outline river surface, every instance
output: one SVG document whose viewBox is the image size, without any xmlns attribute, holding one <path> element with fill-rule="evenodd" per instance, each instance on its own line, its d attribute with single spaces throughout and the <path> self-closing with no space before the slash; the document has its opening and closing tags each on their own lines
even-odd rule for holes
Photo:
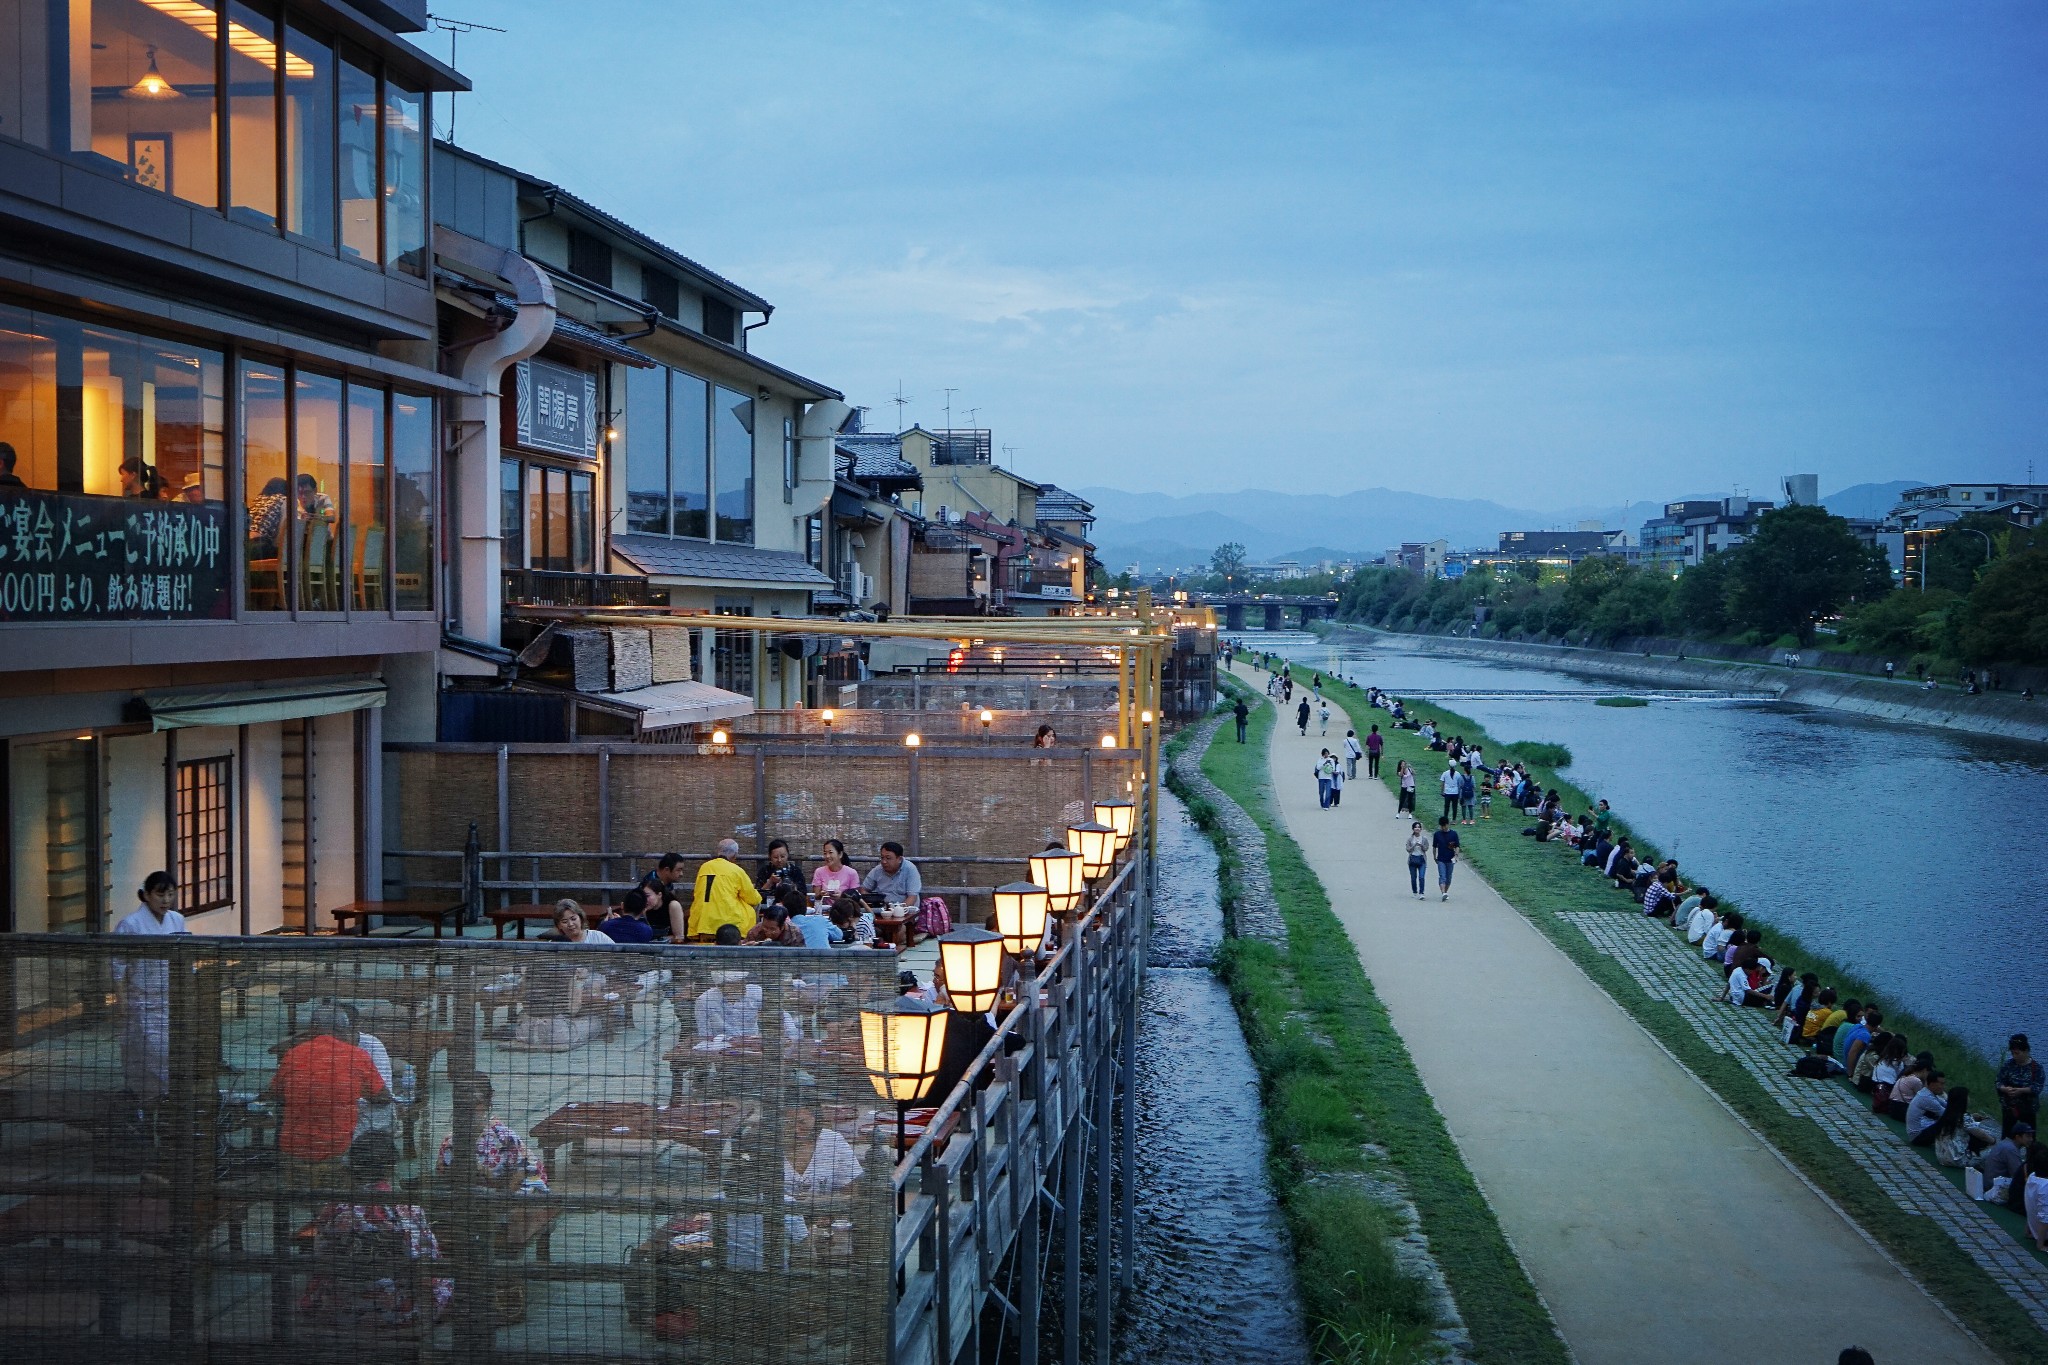
<svg viewBox="0 0 2048 1365">
<path fill-rule="evenodd" d="M 1237 639 L 1297 660 L 1297 665 L 1402 694 L 1541 690 L 1547 697 L 1442 696 L 1442 704 L 1476 720 L 1498 740 L 1563 742 L 1574 755 L 1566 774 L 1584 791 L 1605 799 L 1656 846 L 1679 859 L 1684 876 L 1730 897 L 1875 984 L 1881 995 L 1947 1027 L 1995 1061 L 2015 1030 L 2048 1035 L 2048 747 L 1787 704 L 1704 699 L 1671 692 L 1641 708 L 1598 707 L 1591 700 L 1629 690 L 1627 685 L 1522 665 L 1425 654 L 1397 639 L 1354 637 L 1340 646 L 1300 632 L 1244 631 Z"/>
<path fill-rule="evenodd" d="M 1118 1360 L 1138 1365 L 1251 1360 L 1286 1365 L 1307 1360 L 1290 1247 L 1267 1177 L 1258 1080 L 1226 989 L 1208 967 L 1222 934 L 1217 856 L 1205 836 L 1190 823 L 1178 798 L 1162 790 L 1154 931 L 1137 1040 L 1137 1211 L 1134 1285 L 1118 1327 Z"/>
</svg>

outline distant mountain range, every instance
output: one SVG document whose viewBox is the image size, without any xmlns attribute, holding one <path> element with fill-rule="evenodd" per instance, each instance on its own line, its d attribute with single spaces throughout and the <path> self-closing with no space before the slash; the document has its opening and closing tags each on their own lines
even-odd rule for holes
<svg viewBox="0 0 2048 1365">
<path fill-rule="evenodd" d="M 1306 565 L 1333 559 L 1370 559 L 1405 541 L 1444 539 L 1458 549 L 1493 545 L 1505 530 L 1575 529 L 1582 520 L 1636 532 L 1643 521 L 1662 513 L 1663 502 L 1636 502 L 1603 508 L 1578 507 L 1542 512 L 1508 507 L 1488 500 L 1450 498 L 1379 488 L 1338 495 L 1287 493 L 1256 489 L 1224 494 L 1175 495 L 1092 487 L 1075 490 L 1096 506 L 1094 537 L 1102 562 L 1113 574 L 1135 563 L 1147 571 L 1205 565 L 1216 547 L 1232 540 L 1243 544 L 1253 562 L 1291 559 Z M 1822 499 L 1838 516 L 1881 517 L 1913 481 L 1857 485 Z M 1679 497 L 1716 497 L 1721 495 L 1698 493 Z"/>
</svg>

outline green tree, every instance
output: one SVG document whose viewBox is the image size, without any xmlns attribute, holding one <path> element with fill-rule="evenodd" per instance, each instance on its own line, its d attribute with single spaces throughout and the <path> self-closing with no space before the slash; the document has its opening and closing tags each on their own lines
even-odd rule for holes
<svg viewBox="0 0 2048 1365">
<path fill-rule="evenodd" d="M 1914 589 L 1896 591 L 1860 606 L 1846 616 L 1842 633 L 1858 651 L 1876 655 L 1891 655 L 1940 650 L 1944 645 L 1949 617 L 1964 601 L 1959 594 L 1940 588 L 1932 588 L 1924 592 Z"/>
<path fill-rule="evenodd" d="M 1238 586 L 1242 586 L 1244 565 L 1247 561 L 1246 547 L 1241 543 L 1233 541 L 1220 545 L 1212 552 L 1210 567 L 1213 574 L 1221 578 L 1234 581 Z"/>
<path fill-rule="evenodd" d="M 1688 631 L 1710 637 L 1725 634 L 1731 627 L 1729 600 L 1735 552 L 1709 555 L 1699 564 L 1684 570 L 1677 579 L 1673 590 L 1674 606 L 1681 623 Z"/>
<path fill-rule="evenodd" d="M 1962 609 L 1958 643 L 1965 658 L 1971 662 L 2048 663 L 2048 530 L 2036 528 L 2013 547 L 2014 551 L 1999 558 L 1985 573 Z"/>
<path fill-rule="evenodd" d="M 1942 588 L 1957 593 L 1968 593 L 1986 573 L 1996 555 L 2002 554 L 2015 528 L 2003 518 L 1987 513 L 1974 513 L 1966 516 L 1927 541 L 1923 559 L 1925 582 L 1908 583 L 1908 587 Z"/>
<path fill-rule="evenodd" d="M 1815 505 L 1794 505 L 1763 513 L 1751 538 L 1735 552 L 1730 572 L 1729 613 L 1735 624 L 1769 636 L 1791 634 L 1804 646 L 1812 641 L 1816 622 L 1862 598 L 1874 598 L 1891 589 L 1888 568 L 1880 579 L 1871 550 L 1854 536 L 1845 520 Z"/>
</svg>

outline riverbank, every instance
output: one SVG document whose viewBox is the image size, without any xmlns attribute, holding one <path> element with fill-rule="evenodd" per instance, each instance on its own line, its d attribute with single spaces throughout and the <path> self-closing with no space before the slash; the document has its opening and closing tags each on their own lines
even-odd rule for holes
<svg viewBox="0 0 2048 1365">
<path fill-rule="evenodd" d="M 1186 733 L 1169 748 L 1169 780 L 1219 848 L 1231 934 L 1220 962 L 1261 1079 L 1266 1107 L 1270 1170 L 1296 1247 L 1305 1312 L 1321 1359 L 1359 1365 L 1466 1358 L 1486 1363 L 1569 1361 L 1552 1322 L 1459 1154 L 1355 956 L 1327 951 L 1341 937 L 1327 895 L 1269 809 L 1264 753 L 1275 720 L 1271 706 L 1258 706 L 1248 744 L 1210 743 L 1213 721 Z"/>
<path fill-rule="evenodd" d="M 1312 628 L 1326 635 L 1347 635 L 1366 641 L 1382 636 L 1399 640 L 1423 652 L 1509 662 L 1639 685 L 1769 693 L 1784 701 L 1870 717 L 2048 744 L 2048 698 L 2028 701 L 2009 693 L 1969 695 L 1949 687 L 1926 692 L 1909 681 L 1887 681 L 1813 667 L 1790 668 L 1776 665 L 1634 654 L 1584 647 L 1387 632 L 1356 625 L 1316 622 Z"/>
<path fill-rule="evenodd" d="M 1467 860 L 1526 919 L 1660 1044 L 1983 1340 L 2007 1360 L 2039 1360 L 2048 1316 L 2048 1266 L 1982 1206 L 1968 1202 L 1950 1180 L 1881 1125 L 1854 1093 L 1838 1086 L 1786 1081 L 1792 1053 L 1767 1037 L 1767 1020 L 1713 1006 L 1711 970 L 1688 958 L 1669 932 L 1632 915 L 1620 895 L 1552 848 L 1519 836 L 1523 820 L 1499 811 L 1505 818 L 1460 831 Z M 1933 1027 L 1888 1010 L 1888 1016 L 1938 1053 L 1944 1068 L 1988 1095 L 1989 1069 Z M 1409 731 L 1390 731 L 1382 781 L 1391 789 L 1397 758 L 1419 763 L 1425 789 L 1443 764 Z M 1421 702 L 1409 708 L 1485 745 L 1493 758 L 1515 753 L 1468 719 Z M 1869 996 L 1853 979 L 1767 929 L 1766 943 L 1828 981 Z M 1325 680 L 1333 702 L 1371 720 L 1359 690 Z M 1587 796 L 1538 766 L 1539 781 L 1558 788 L 1574 810 L 1589 807 Z M 1637 1126 L 1625 1113 L 1608 1117 L 1625 1128 Z"/>
</svg>

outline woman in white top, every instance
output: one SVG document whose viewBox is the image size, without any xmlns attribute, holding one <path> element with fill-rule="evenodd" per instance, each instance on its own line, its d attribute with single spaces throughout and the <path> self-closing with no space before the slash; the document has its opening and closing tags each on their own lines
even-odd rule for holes
<svg viewBox="0 0 2048 1365">
<path fill-rule="evenodd" d="M 2041 1251 L 2048 1251 L 2048 1149 L 2037 1141 L 2030 1149 L 2023 1199 L 2027 1231 Z"/>
<path fill-rule="evenodd" d="M 139 1103 L 149 1106 L 168 1093 L 170 1013 L 169 963 L 161 959 L 128 960 L 115 957 L 110 967 L 122 1015 L 120 1042 L 124 1085 Z M 185 918 L 171 907 L 176 899 L 177 885 L 166 871 L 151 872 L 138 892 L 140 905 L 114 928 L 117 935 L 167 936 L 188 934 Z"/>
<path fill-rule="evenodd" d="M 602 931 L 587 927 L 582 908 L 578 902 L 564 898 L 556 903 L 554 919 L 555 928 L 563 942 L 586 945 L 611 945 L 615 942 Z"/>
<path fill-rule="evenodd" d="M 1418 899 L 1426 899 L 1426 867 L 1432 844 L 1419 821 L 1411 822 L 1411 830 L 1405 844 L 1405 849 L 1411 890 Z"/>
</svg>

